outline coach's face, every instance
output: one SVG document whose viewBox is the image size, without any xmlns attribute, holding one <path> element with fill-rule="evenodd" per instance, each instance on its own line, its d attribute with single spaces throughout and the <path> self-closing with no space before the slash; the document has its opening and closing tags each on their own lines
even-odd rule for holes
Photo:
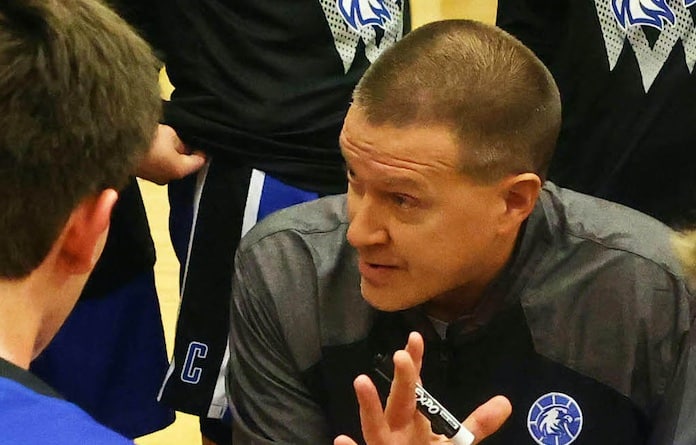
<svg viewBox="0 0 696 445">
<path fill-rule="evenodd" d="M 465 308 L 467 296 L 479 294 L 503 266 L 509 256 L 511 248 L 505 222 L 506 200 L 498 184 L 480 184 L 460 172 L 459 149 L 451 131 L 443 126 L 411 126 L 400 128 L 388 125 L 374 126 L 367 122 L 361 110 L 354 104 L 347 114 L 340 139 L 341 149 L 346 162 L 348 181 L 348 209 L 350 221 L 347 237 L 349 242 L 358 252 L 362 294 L 367 301 L 378 309 L 392 311 L 412 307 L 426 302 L 445 301 L 460 302 L 451 306 Z"/>
</svg>

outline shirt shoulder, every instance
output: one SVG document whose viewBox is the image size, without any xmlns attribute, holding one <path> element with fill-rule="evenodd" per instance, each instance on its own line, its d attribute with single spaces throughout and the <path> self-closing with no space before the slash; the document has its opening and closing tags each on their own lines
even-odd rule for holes
<svg viewBox="0 0 696 445">
<path fill-rule="evenodd" d="M 658 266 L 668 273 L 679 274 L 680 270 L 672 249 L 672 239 L 674 232 L 663 223 L 641 212 L 619 204 L 559 187 L 550 183 L 545 186 L 540 199 L 549 224 L 560 246 L 571 245 L 607 251 L 615 251 L 639 257 Z"/>
<path fill-rule="evenodd" d="M 540 199 L 541 223 L 536 224 L 531 238 L 546 244 L 543 257 L 538 265 L 529 271 L 521 300 L 536 350 L 545 356 L 608 385 L 630 398 L 647 413 L 654 409 L 667 387 L 678 358 L 681 339 L 689 329 L 694 298 L 680 272 L 680 266 L 672 251 L 672 230 L 653 218 L 623 206 L 547 184 Z"/>
<path fill-rule="evenodd" d="M 133 445 L 133 442 L 100 424 L 76 405 L 58 398 L 42 394 L 10 378 L 2 377 L 0 381 L 0 399 L 4 405 L 0 415 L 0 443 L 20 443 L 40 445 L 72 445 L 81 443 L 103 445 Z"/>
<path fill-rule="evenodd" d="M 345 194 L 323 198 L 282 209 L 268 216 L 257 224 L 245 235 L 240 243 L 239 250 L 244 252 L 254 248 L 266 238 L 280 236 L 284 233 L 293 232 L 303 239 L 315 235 L 336 233 L 339 237 L 344 235 L 348 223 Z"/>
</svg>

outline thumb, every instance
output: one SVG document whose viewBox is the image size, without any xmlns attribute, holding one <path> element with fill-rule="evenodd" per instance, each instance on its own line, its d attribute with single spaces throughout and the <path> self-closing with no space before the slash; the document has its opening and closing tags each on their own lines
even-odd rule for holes
<svg viewBox="0 0 696 445">
<path fill-rule="evenodd" d="M 180 154 L 178 164 L 178 173 L 180 177 L 187 176 L 197 171 L 202 168 L 205 164 L 207 159 L 205 155 L 202 151 L 196 150 L 189 154 Z"/>
<path fill-rule="evenodd" d="M 336 437 L 334 441 L 334 445 L 356 445 L 358 444 L 349 437 L 345 435 L 341 435 L 337 437 Z"/>
<path fill-rule="evenodd" d="M 512 407 L 510 402 L 506 397 L 498 395 L 492 398 L 472 412 L 462 424 L 475 436 L 475 445 L 498 430 L 512 413 Z"/>
</svg>

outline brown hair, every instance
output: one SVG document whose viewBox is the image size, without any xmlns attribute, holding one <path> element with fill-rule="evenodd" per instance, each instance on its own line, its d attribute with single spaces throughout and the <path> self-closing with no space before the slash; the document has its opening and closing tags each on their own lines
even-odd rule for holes
<svg viewBox="0 0 696 445">
<path fill-rule="evenodd" d="M 428 24 L 413 31 L 387 51 L 369 68 L 354 91 L 354 102 L 374 125 L 388 124 L 396 126 L 423 125 L 444 125 L 453 130 L 462 148 L 462 172 L 482 181 L 493 181 L 510 174 L 532 172 L 544 179 L 557 140 L 561 119 L 560 95 L 551 74 L 533 53 L 515 38 L 496 27 L 469 20 L 448 20 Z"/>
<path fill-rule="evenodd" d="M 31 272 L 45 257 L 74 207 L 83 199 L 106 188 L 121 188 L 154 137 L 161 106 L 155 59 L 148 45 L 119 17 L 96 0 L 1 0 L 0 5 L 0 206 L 0 277 L 19 278 Z"/>
</svg>

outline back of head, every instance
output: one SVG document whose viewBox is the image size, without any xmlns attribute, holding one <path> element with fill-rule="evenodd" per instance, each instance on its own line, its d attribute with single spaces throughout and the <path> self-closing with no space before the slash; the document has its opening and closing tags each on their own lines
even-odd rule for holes
<svg viewBox="0 0 696 445">
<path fill-rule="evenodd" d="M 45 257 L 73 209 L 81 200 L 104 189 L 122 187 L 133 172 L 135 164 L 148 148 L 154 135 L 161 108 L 156 62 L 149 47 L 115 14 L 96 0 L 1 0 L 0 5 L 0 207 L 0 277 L 20 278 L 31 272 Z"/>
<path fill-rule="evenodd" d="M 551 74 L 532 52 L 515 38 L 496 27 L 469 20 L 448 20 L 428 24 L 416 29 L 387 51 L 368 69 L 354 92 L 354 105 L 360 108 L 372 124 L 400 126 L 421 125 L 444 125 L 452 130 L 461 146 L 461 166 L 464 173 L 482 181 L 494 181 L 507 175 L 529 172 L 536 173 L 543 181 L 557 140 L 561 118 L 560 95 Z"/>
</svg>

